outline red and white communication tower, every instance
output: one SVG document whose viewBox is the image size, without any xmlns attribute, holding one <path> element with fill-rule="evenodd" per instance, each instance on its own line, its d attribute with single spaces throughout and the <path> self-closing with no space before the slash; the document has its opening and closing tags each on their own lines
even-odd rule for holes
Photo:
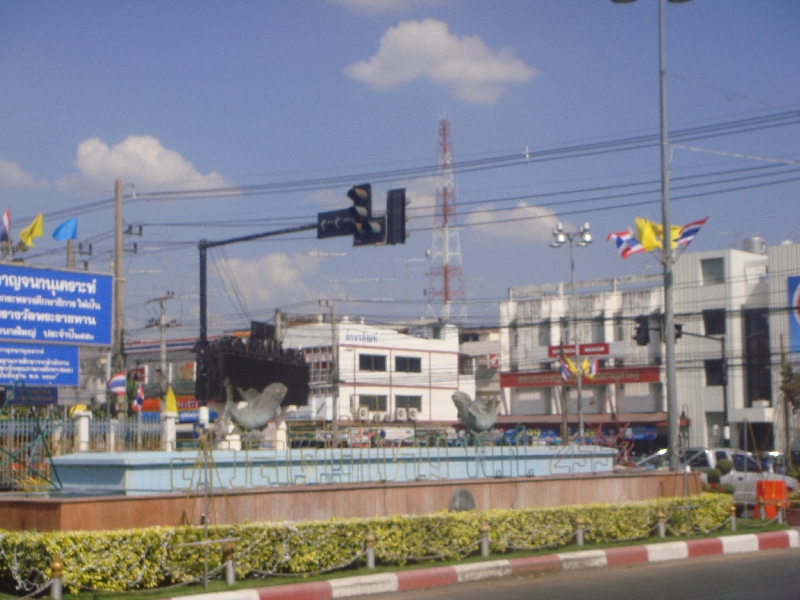
<svg viewBox="0 0 800 600">
<path fill-rule="evenodd" d="M 436 196 L 436 203 L 431 247 L 429 253 L 429 280 L 427 289 L 428 309 L 431 314 L 444 322 L 465 321 L 467 316 L 466 311 L 466 295 L 464 286 L 456 203 L 450 122 L 444 117 L 439 123 L 438 173 L 439 179 Z M 438 315 L 435 306 L 439 298 L 443 302 Z"/>
</svg>

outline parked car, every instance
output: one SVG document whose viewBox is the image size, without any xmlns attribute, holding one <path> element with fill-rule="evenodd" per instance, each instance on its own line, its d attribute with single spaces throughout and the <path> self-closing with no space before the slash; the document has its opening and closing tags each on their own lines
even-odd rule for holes
<svg viewBox="0 0 800 600">
<path fill-rule="evenodd" d="M 786 484 L 788 490 L 792 491 L 798 488 L 798 480 L 785 474 L 771 472 L 763 467 L 750 452 L 729 448 L 687 448 L 682 457 L 682 464 L 687 465 L 692 469 L 705 472 L 715 468 L 720 460 L 730 460 L 733 464 L 733 469 L 720 478 L 720 484 L 730 484 L 734 490 L 733 498 L 736 505 L 754 506 L 756 501 L 756 481 L 761 480 L 783 480 Z M 667 453 L 665 449 L 635 463 L 636 468 L 653 469 L 668 468 Z"/>
</svg>

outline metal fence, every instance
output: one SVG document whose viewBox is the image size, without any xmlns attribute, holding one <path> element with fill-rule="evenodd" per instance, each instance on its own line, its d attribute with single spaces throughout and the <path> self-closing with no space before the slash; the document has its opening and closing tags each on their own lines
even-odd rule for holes
<svg viewBox="0 0 800 600">
<path fill-rule="evenodd" d="M 88 435 L 84 437 L 82 448 L 77 422 L 71 418 L 42 419 L 38 418 L 15 418 L 0 420 L 0 490 L 34 490 L 40 488 L 50 488 L 59 482 L 51 482 L 50 457 L 82 451 L 93 452 L 156 451 L 161 449 L 161 425 L 158 420 L 90 419 L 88 425 Z"/>
</svg>

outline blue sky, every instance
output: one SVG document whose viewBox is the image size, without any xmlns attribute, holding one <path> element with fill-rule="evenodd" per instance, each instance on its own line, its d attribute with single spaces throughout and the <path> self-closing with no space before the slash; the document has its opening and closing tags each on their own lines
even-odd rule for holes
<svg viewBox="0 0 800 600">
<path fill-rule="evenodd" d="M 113 181 L 125 182 L 124 224 L 144 227 L 135 253 L 125 254 L 127 339 L 155 338 L 156 331 L 143 328 L 158 306 L 146 301 L 174 290 L 167 316 L 184 324 L 173 335 L 197 335 L 198 239 L 216 240 L 315 222 L 317 212 L 350 206 L 345 191 L 378 171 L 394 173 L 373 183 L 375 203 L 380 211 L 387 189 L 408 188 L 411 237 L 404 246 L 352 248 L 349 237 L 317 241 L 312 232 L 229 246 L 211 254 L 211 333 L 270 319 L 278 306 L 295 313 L 316 311 L 320 298 L 334 300 L 342 314 L 362 314 L 377 322 L 423 316 L 436 177 L 408 178 L 402 171 L 437 164 L 437 123 L 445 114 L 451 123 L 454 162 L 478 161 L 658 133 L 657 2 L 646 0 L 620 6 L 609 1 L 326 0 L 299 2 L 0 2 L 0 194 L 11 213 L 13 237 L 43 210 L 46 233 L 25 256 L 28 265 L 64 266 L 64 243 L 53 240 L 50 233 L 60 221 L 78 215 L 78 240 L 93 247 L 89 269 L 108 273 L 113 245 Z M 640 149 L 517 164 L 456 173 L 462 264 L 471 323 L 490 324 L 497 320 L 497 303 L 512 286 L 569 280 L 568 252 L 548 248 L 552 227 L 561 220 L 569 230 L 589 220 L 596 242 L 575 254 L 578 280 L 659 271 L 658 262 L 646 255 L 622 261 L 605 235 L 632 226 L 636 215 L 660 221 L 659 147 L 651 144 Z M 666 6 L 668 115 L 670 132 L 787 113 L 800 109 L 800 4 L 792 0 L 696 0 Z M 800 238 L 798 211 L 798 118 L 785 115 L 745 133 L 677 141 L 671 152 L 674 224 L 711 217 L 690 251 L 739 246 L 744 238 L 761 235 L 769 245 Z M 287 185 L 280 192 L 178 197 L 149 194 L 186 189 Z"/>
</svg>

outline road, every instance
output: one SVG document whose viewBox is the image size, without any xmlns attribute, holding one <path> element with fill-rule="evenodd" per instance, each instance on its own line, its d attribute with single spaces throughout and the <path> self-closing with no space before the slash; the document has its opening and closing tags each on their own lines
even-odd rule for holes
<svg viewBox="0 0 800 600">
<path fill-rule="evenodd" d="M 765 551 L 751 554 L 715 556 L 663 563 L 569 571 L 528 577 L 518 577 L 423 590 L 371 596 L 371 600 L 413 600 L 447 598 L 462 600 L 526 600 L 531 599 L 562 600 L 616 600 L 636 598 L 644 600 L 682 600 L 686 599 L 721 600 L 800 600 L 800 549 Z"/>
</svg>

